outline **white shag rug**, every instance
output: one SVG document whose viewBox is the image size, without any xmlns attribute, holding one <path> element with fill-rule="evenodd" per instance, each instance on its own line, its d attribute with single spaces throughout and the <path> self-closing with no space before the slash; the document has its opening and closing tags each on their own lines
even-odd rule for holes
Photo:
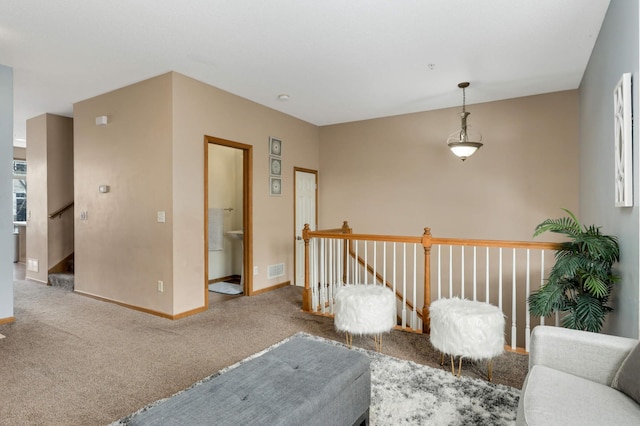
<svg viewBox="0 0 640 426">
<path fill-rule="evenodd" d="M 243 293 L 242 285 L 233 283 L 223 282 L 219 282 L 217 283 L 207 285 L 209 291 L 218 293 L 222 294 L 233 295 L 238 295 Z"/>
<path fill-rule="evenodd" d="M 495 426 L 515 424 L 519 394 L 519 390 L 503 385 L 498 385 L 482 380 L 466 377 L 456 378 L 450 373 L 423 365 L 355 347 L 353 349 L 366 354 L 371 360 L 371 391 L 370 426 L 423 425 L 488 425 Z M 304 333 L 297 334 L 216 373 L 194 384 L 192 388 L 261 355 L 291 339 L 305 338 L 345 347 L 340 343 Z M 134 421 L 136 414 L 160 404 L 171 397 L 155 402 L 126 417 L 111 424 L 111 426 L 127 425 Z"/>
</svg>

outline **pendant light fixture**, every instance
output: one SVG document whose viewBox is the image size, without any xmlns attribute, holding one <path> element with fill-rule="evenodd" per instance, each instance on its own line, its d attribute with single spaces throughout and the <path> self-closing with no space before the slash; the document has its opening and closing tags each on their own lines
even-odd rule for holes
<svg viewBox="0 0 640 426">
<path fill-rule="evenodd" d="M 467 117 L 471 114 L 466 111 L 466 105 L 465 89 L 471 85 L 467 82 L 458 83 L 458 87 L 462 89 L 463 93 L 463 101 L 462 112 L 459 114 L 461 119 L 461 128 L 449 136 L 447 140 L 447 143 L 452 152 L 463 161 L 475 153 L 483 145 L 481 142 L 483 137 L 478 133 L 474 133 L 467 124 Z"/>
</svg>

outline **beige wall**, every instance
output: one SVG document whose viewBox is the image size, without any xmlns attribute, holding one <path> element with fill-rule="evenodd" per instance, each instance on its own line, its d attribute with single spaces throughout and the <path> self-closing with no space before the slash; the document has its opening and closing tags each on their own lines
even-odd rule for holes
<svg viewBox="0 0 640 426">
<path fill-rule="evenodd" d="M 49 219 L 48 215 L 67 205 L 73 201 L 73 122 L 71 118 L 48 114 L 44 114 L 27 121 L 27 137 L 29 145 L 27 152 L 28 171 L 27 176 L 27 236 L 26 241 L 27 249 L 26 258 L 38 261 L 38 271 L 32 271 L 27 268 L 26 277 L 42 282 L 48 282 L 48 270 L 73 252 L 73 209 L 66 211 L 61 217 Z"/>
<path fill-rule="evenodd" d="M 171 76 L 167 74 L 74 104 L 75 132 L 75 194 L 76 228 L 75 285 L 77 291 L 169 314 L 173 313 L 172 223 L 174 219 L 172 201 Z M 96 126 L 95 117 L 107 115 L 110 122 L 105 126 Z M 166 223 L 157 223 L 157 211 L 165 211 Z M 110 193 L 99 193 L 99 185 L 109 185 Z M 157 292 L 157 280 L 164 281 L 164 292 Z M 87 211 L 87 220 L 79 220 L 82 211 Z"/>
<path fill-rule="evenodd" d="M 74 104 L 75 130 L 75 184 L 76 212 L 87 211 L 89 220 L 81 221 L 76 216 L 76 290 L 166 314 L 176 315 L 204 306 L 204 160 L 204 134 L 252 145 L 253 149 L 253 259 L 260 272 L 254 279 L 254 289 L 265 288 L 293 278 L 293 166 L 318 169 L 318 128 L 314 126 L 176 73 L 169 73 Z M 283 197 L 268 197 L 268 136 L 277 136 L 284 141 Z M 284 262 L 287 275 L 276 280 L 266 280 L 267 265 Z M 95 116 L 108 115 L 110 121 L 107 126 L 95 126 Z M 166 210 L 166 224 L 156 223 L 156 212 Z M 98 194 L 100 184 L 111 185 L 110 194 Z M 164 294 L 157 291 L 157 280 L 164 280 Z"/>
<path fill-rule="evenodd" d="M 13 159 L 26 160 L 26 148 L 18 147 L 13 146 Z"/>
<path fill-rule="evenodd" d="M 322 127 L 321 132 L 320 217 L 321 227 L 333 228 L 348 220 L 356 233 L 380 233 L 400 235 L 421 235 L 424 227 L 431 227 L 433 236 L 489 239 L 530 240 L 536 225 L 546 218 L 565 215 L 559 208 L 566 207 L 578 214 L 578 91 L 563 92 L 467 106 L 470 113 L 469 124 L 482 133 L 485 145 L 464 163 L 451 153 L 445 142 L 448 135 L 459 127 L 458 108 L 449 109 Z"/>
<path fill-rule="evenodd" d="M 47 151 L 46 147 L 47 129 L 47 118 L 44 114 L 26 121 L 26 133 L 29 144 L 27 155 L 28 168 L 27 177 L 27 250 L 27 259 L 38 260 L 38 271 L 32 271 L 27 268 L 26 278 L 42 282 L 47 282 L 47 268 L 48 250 L 47 246 L 48 234 L 47 223 L 48 219 L 47 202 Z"/>
<path fill-rule="evenodd" d="M 195 307 L 202 299 L 204 252 L 203 230 L 204 222 L 203 136 L 208 135 L 253 146 L 253 264 L 259 268 L 259 274 L 253 277 L 253 290 L 259 290 L 287 281 L 293 281 L 293 166 L 318 169 L 319 148 L 317 127 L 174 72 L 173 76 L 174 144 L 174 187 L 190 187 L 191 191 L 174 192 L 174 206 L 181 211 L 174 224 L 174 280 L 180 283 L 180 292 L 176 294 L 174 310 L 180 312 Z M 269 197 L 268 142 L 269 136 L 275 136 L 283 140 L 283 195 L 279 197 Z M 267 266 L 278 263 L 285 263 L 285 277 L 267 280 Z"/>
</svg>

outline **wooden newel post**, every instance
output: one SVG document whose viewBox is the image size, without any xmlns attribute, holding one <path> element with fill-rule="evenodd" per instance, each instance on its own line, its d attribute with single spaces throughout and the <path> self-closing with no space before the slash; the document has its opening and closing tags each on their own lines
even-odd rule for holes
<svg viewBox="0 0 640 426">
<path fill-rule="evenodd" d="M 430 332 L 430 314 L 429 312 L 431 299 L 430 278 L 430 252 L 432 244 L 432 237 L 430 228 L 424 228 L 424 232 L 422 238 L 422 246 L 423 244 L 425 258 L 424 263 L 424 297 L 422 313 L 423 323 L 423 332 L 429 334 Z"/>
<path fill-rule="evenodd" d="M 311 303 L 312 305 L 309 277 L 309 235 L 310 229 L 309 224 L 305 224 L 302 233 L 302 237 L 304 241 L 304 288 L 302 298 L 302 309 L 307 312 L 311 312 Z"/>
<path fill-rule="evenodd" d="M 342 263 L 343 267 L 342 284 L 346 284 L 348 279 L 347 274 L 347 270 L 346 266 L 348 261 L 348 255 L 350 252 L 350 245 L 351 241 L 344 238 L 343 243 L 343 256 Z M 348 221 L 343 221 L 342 230 L 342 234 L 351 234 L 352 230 L 349 226 Z"/>
</svg>

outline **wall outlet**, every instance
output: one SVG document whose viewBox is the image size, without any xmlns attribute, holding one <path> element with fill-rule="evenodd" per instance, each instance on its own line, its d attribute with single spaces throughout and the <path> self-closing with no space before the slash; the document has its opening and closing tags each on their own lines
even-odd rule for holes
<svg viewBox="0 0 640 426">
<path fill-rule="evenodd" d="M 258 266 L 254 266 L 253 268 L 253 272 L 254 276 L 258 275 L 259 273 L 259 268 Z"/>
<path fill-rule="evenodd" d="M 162 280 L 158 280 L 157 283 L 157 291 L 159 292 L 163 292 L 164 290 L 164 285 Z"/>
</svg>

